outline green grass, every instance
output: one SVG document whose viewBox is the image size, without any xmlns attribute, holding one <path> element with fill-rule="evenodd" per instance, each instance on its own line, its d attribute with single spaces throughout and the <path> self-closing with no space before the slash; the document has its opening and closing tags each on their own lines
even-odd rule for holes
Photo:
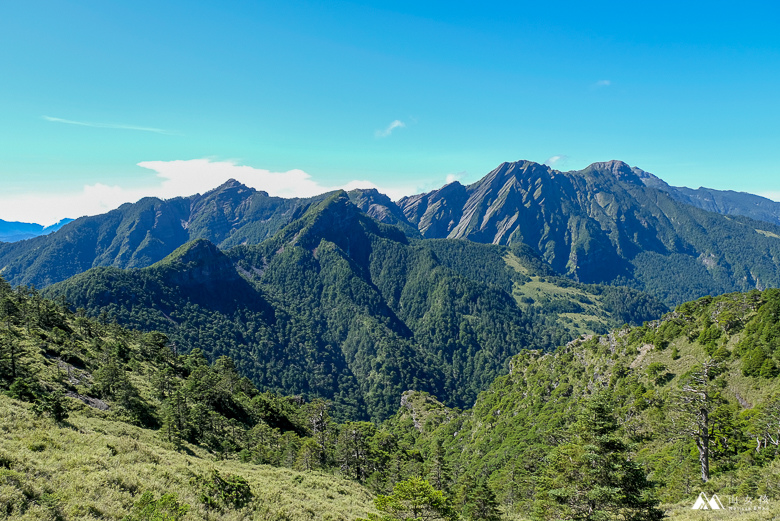
<svg viewBox="0 0 780 521">
<path fill-rule="evenodd" d="M 609 326 L 608 321 L 604 318 L 606 313 L 603 307 L 600 296 L 587 292 L 575 287 L 563 287 L 551 282 L 547 282 L 543 277 L 531 276 L 529 281 L 524 283 L 514 282 L 512 294 L 521 309 L 527 309 L 533 307 L 541 308 L 546 305 L 553 304 L 557 301 L 567 302 L 571 301 L 576 302 L 582 307 L 583 312 L 577 313 L 568 312 L 560 313 L 558 317 L 565 317 L 569 321 L 563 321 L 562 326 L 569 331 L 571 338 L 584 334 L 592 334 L 596 332 L 592 326 L 598 324 L 603 327 Z"/>
<path fill-rule="evenodd" d="M 176 494 L 181 502 L 191 506 L 185 520 L 352 520 L 373 511 L 372 495 L 358 484 L 330 474 L 315 472 L 299 472 L 289 469 L 242 463 L 236 460 L 219 460 L 199 447 L 186 445 L 179 452 L 156 432 L 97 417 L 87 406 L 73 400 L 68 400 L 72 410 L 68 419 L 58 426 L 49 418 L 37 418 L 29 409 L 29 405 L 0 395 L 0 518 L 12 520 L 58 520 L 121 519 L 130 513 L 134 504 L 144 492 L 150 491 L 157 497 L 170 493 Z M 197 486 L 191 483 L 191 478 L 208 473 L 215 468 L 223 475 L 232 474 L 244 477 L 251 487 L 253 498 L 249 504 L 239 509 L 207 510 L 199 499 Z"/>
<path fill-rule="evenodd" d="M 780 239 L 780 235 L 767 231 L 758 229 L 754 230 L 758 233 L 763 235 L 767 237 L 778 238 Z"/>
</svg>

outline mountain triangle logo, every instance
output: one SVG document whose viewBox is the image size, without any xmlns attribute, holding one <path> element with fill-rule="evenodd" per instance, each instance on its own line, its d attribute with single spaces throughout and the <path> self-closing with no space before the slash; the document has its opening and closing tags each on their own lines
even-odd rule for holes
<svg viewBox="0 0 780 521">
<path fill-rule="evenodd" d="M 724 507 L 716 493 L 709 500 L 707 497 L 703 492 L 701 492 L 691 509 L 698 510 L 723 510 Z"/>
</svg>

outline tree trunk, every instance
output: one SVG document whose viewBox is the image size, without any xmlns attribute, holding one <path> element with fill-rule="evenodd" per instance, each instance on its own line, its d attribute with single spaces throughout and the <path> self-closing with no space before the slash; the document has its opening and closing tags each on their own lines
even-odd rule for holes
<svg viewBox="0 0 780 521">
<path fill-rule="evenodd" d="M 699 453 L 699 458 L 701 469 L 702 480 L 705 482 L 709 481 L 709 432 L 708 411 L 702 408 L 701 413 L 702 424 L 700 426 L 699 436 L 696 442 Z"/>
</svg>

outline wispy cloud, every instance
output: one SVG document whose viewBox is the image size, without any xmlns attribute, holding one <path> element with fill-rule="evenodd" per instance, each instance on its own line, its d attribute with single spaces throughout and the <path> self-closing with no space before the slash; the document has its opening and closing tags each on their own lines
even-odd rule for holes
<svg viewBox="0 0 780 521">
<path fill-rule="evenodd" d="M 42 119 L 51 122 L 96 128 L 114 129 L 123 130 L 130 130 L 148 132 L 164 134 L 168 133 L 166 130 L 152 127 L 143 127 L 130 125 L 107 123 L 101 123 L 77 121 L 43 115 Z"/>
<path fill-rule="evenodd" d="M 131 187 L 98 183 L 82 186 L 80 190 L 61 193 L 0 194 L 0 219 L 27 222 L 35 222 L 46 225 L 54 223 L 65 217 L 75 218 L 86 215 L 93 215 L 107 212 L 127 202 L 134 202 L 148 196 L 164 199 L 207 192 L 232 178 L 250 187 L 268 192 L 270 196 L 291 197 L 309 197 L 337 189 L 374 188 L 396 200 L 405 195 L 415 193 L 416 186 L 390 185 L 379 186 L 369 180 L 353 180 L 337 186 L 331 186 L 320 183 L 307 172 L 297 169 L 281 172 L 276 172 L 238 164 L 234 161 L 216 161 L 209 159 L 167 161 L 146 161 L 137 164 L 141 167 L 152 171 L 156 174 L 152 181 L 142 186 Z"/>
<path fill-rule="evenodd" d="M 606 79 L 602 79 L 595 82 L 593 85 L 594 88 L 602 88 L 611 86 L 612 83 L 611 80 Z"/>
<path fill-rule="evenodd" d="M 405 123 L 399 120 L 394 120 L 383 130 L 378 130 L 374 133 L 376 137 L 386 137 L 390 136 L 393 131 L 397 128 L 403 128 L 406 126 Z"/>
<path fill-rule="evenodd" d="M 556 163 L 565 161 L 569 157 L 565 155 L 555 155 L 550 157 L 544 162 L 545 165 L 553 167 Z"/>
<path fill-rule="evenodd" d="M 466 173 L 465 171 L 460 171 L 462 172 L 447 174 L 445 178 L 445 184 L 450 184 L 463 178 Z"/>
</svg>

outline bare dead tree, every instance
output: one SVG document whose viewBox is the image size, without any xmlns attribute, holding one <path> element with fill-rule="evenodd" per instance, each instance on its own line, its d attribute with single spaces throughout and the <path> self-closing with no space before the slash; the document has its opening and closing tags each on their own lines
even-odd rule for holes
<svg viewBox="0 0 780 521">
<path fill-rule="evenodd" d="M 693 439 L 698 449 L 702 480 L 706 482 L 710 479 L 709 464 L 711 450 L 710 443 L 713 438 L 715 425 L 711 420 L 711 415 L 721 401 L 720 395 L 717 388 L 713 385 L 712 380 L 720 363 L 711 358 L 702 364 L 702 368 L 692 373 L 687 382 L 683 384 L 681 390 L 674 395 L 669 416 L 674 431 L 683 436 Z"/>
<path fill-rule="evenodd" d="M 769 444 L 774 445 L 776 453 L 780 447 L 780 395 L 774 395 L 772 399 L 761 407 L 760 412 L 755 421 L 756 448 L 756 452 L 767 448 Z"/>
</svg>

